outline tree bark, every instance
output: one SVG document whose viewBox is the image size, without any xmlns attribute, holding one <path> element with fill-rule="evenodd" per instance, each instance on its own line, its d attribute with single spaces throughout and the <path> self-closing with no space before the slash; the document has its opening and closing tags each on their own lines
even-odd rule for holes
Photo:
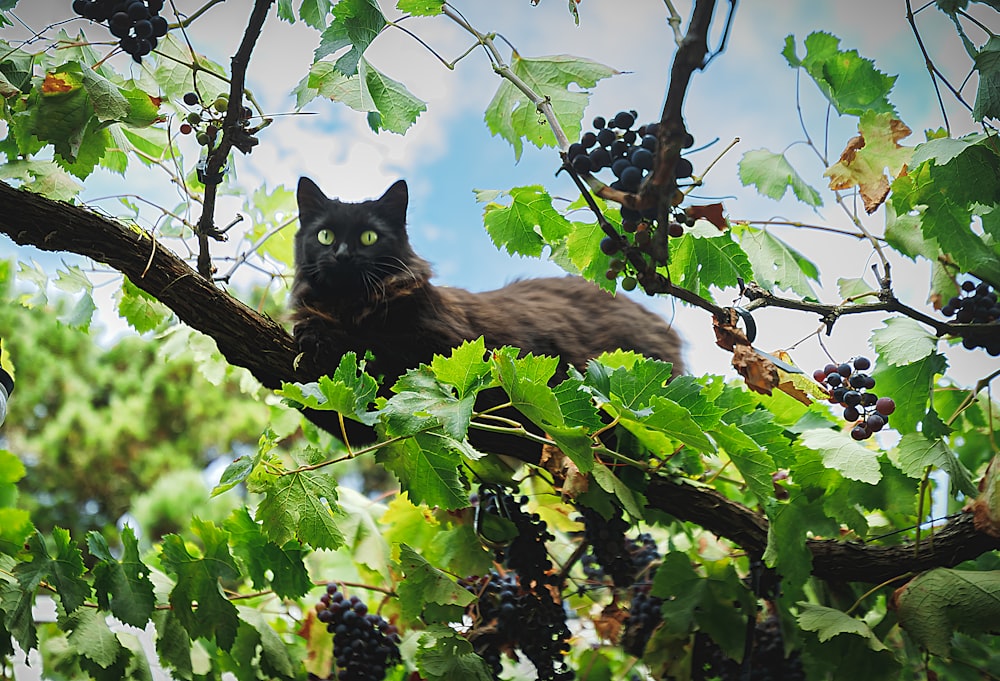
<svg viewBox="0 0 1000 681">
<path fill-rule="evenodd" d="M 76 253 L 112 267 L 175 312 L 181 321 L 214 339 L 227 362 L 248 369 L 266 388 L 279 389 L 283 382 L 309 381 L 309 367 L 295 368 L 297 350 L 294 341 L 281 324 L 253 310 L 213 284 L 141 229 L 132 229 L 82 207 L 56 201 L 0 183 L 0 230 L 20 245 L 30 245 L 46 251 Z M 952 566 L 1000 547 L 1000 541 L 975 530 L 970 513 L 952 521 L 931 539 L 925 538 L 919 547 L 911 543 L 885 547 L 833 540 L 807 540 L 807 544 L 813 555 L 813 574 L 822 579 L 876 583 L 910 572 Z M 666 478 L 653 478 L 646 492 L 649 505 L 684 521 L 694 523 L 759 557 L 767 545 L 768 523 L 764 516 L 708 488 Z M 328 430 L 337 428 L 334 412 L 306 412 L 310 419 Z"/>
</svg>

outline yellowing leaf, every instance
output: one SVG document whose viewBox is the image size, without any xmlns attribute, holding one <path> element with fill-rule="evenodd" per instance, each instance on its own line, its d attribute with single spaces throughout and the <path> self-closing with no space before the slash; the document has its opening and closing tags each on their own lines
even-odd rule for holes
<svg viewBox="0 0 1000 681">
<path fill-rule="evenodd" d="M 902 175 L 912 154 L 912 148 L 899 145 L 897 141 L 910 135 L 911 131 L 906 125 L 889 113 L 866 112 L 859 120 L 859 135 L 849 141 L 838 162 L 825 171 L 824 176 L 830 178 L 830 189 L 843 190 L 858 187 L 868 213 L 874 212 L 888 196 L 890 180 Z"/>
</svg>

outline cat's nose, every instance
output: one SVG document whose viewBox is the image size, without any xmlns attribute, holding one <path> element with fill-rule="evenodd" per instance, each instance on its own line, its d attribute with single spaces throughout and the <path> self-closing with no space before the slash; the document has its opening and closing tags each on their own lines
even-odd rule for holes
<svg viewBox="0 0 1000 681">
<path fill-rule="evenodd" d="M 347 244 L 343 243 L 339 243 L 335 248 L 334 252 L 334 256 L 339 259 L 347 255 L 348 251 Z"/>
</svg>

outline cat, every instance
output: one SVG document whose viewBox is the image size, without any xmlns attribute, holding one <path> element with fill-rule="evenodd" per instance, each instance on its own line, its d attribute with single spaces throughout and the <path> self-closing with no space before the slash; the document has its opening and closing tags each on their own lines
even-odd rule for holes
<svg viewBox="0 0 1000 681">
<path fill-rule="evenodd" d="M 462 342 L 484 337 L 487 349 L 513 345 L 524 353 L 558 356 L 563 363 L 554 380 L 565 379 L 567 364 L 585 371 L 587 361 L 604 352 L 622 348 L 673 364 L 673 376 L 683 373 L 680 337 L 664 319 L 627 297 L 613 295 L 577 276 L 517 280 L 499 289 L 478 293 L 431 283 L 432 267 L 412 250 L 406 228 L 408 189 L 405 180 L 398 180 L 378 199 L 354 203 L 328 198 L 312 180 L 302 176 L 297 185 L 299 227 L 294 239 L 295 271 L 291 293 L 293 334 L 307 372 L 317 377 L 334 371 L 344 354 L 352 350 L 360 358 L 370 353 L 367 372 L 382 377 L 381 394 L 386 396 L 398 377 L 422 363 L 429 364 L 435 354 L 447 355 Z M 537 459 L 539 446 L 523 439 L 470 430 L 469 439 L 480 450 Z M 476 408 L 497 404 L 506 398 L 484 391 Z M 370 435 L 351 423 L 350 440 Z M 330 421 L 322 426 L 339 436 L 339 425 Z"/>
</svg>

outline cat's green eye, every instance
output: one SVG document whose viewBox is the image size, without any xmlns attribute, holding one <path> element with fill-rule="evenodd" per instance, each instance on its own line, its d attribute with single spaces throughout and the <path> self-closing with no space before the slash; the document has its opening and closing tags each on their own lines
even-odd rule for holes
<svg viewBox="0 0 1000 681">
<path fill-rule="evenodd" d="M 321 244 L 325 245 L 329 245 L 333 243 L 335 239 L 335 235 L 332 231 L 327 229 L 322 229 L 317 234 L 317 239 Z"/>
<path fill-rule="evenodd" d="M 360 236 L 360 243 L 365 246 L 370 246 L 374 244 L 378 239 L 378 235 L 375 231 L 371 230 L 367 230 L 362 232 Z"/>
</svg>

